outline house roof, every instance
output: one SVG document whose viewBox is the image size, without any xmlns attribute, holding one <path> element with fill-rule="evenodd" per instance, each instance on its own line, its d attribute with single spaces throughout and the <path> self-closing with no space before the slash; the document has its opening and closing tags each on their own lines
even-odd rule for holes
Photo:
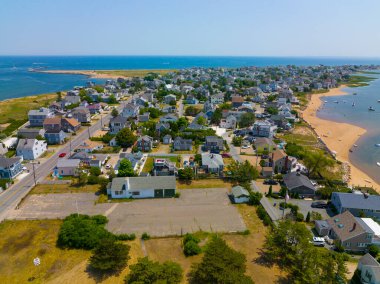
<svg viewBox="0 0 380 284">
<path fill-rule="evenodd" d="M 17 146 L 17 150 L 30 149 L 32 149 L 37 142 L 38 144 L 38 140 L 36 139 L 19 139 L 18 145 Z"/>
<path fill-rule="evenodd" d="M 8 158 L 4 156 L 0 155 L 0 167 L 3 168 L 8 168 L 15 164 L 15 163 L 20 162 L 20 158 Z"/>
<path fill-rule="evenodd" d="M 343 208 L 355 208 L 360 209 L 379 210 L 380 206 L 380 195 L 366 195 L 362 194 L 346 193 L 333 192 L 332 195 L 332 199 L 338 198 Z"/>
<path fill-rule="evenodd" d="M 272 157 L 273 161 L 276 161 L 283 158 L 287 156 L 287 155 L 283 150 L 277 149 L 272 153 Z"/>
<path fill-rule="evenodd" d="M 300 186 L 304 186 L 309 188 L 315 191 L 315 188 L 311 182 L 306 176 L 296 172 L 293 172 L 286 174 L 283 178 L 285 184 L 288 189 L 291 190 Z"/>
<path fill-rule="evenodd" d="M 119 116 L 113 117 L 111 118 L 110 123 L 120 123 L 124 124 L 126 123 L 128 119 L 127 118 L 120 115 L 117 115 Z"/>
<path fill-rule="evenodd" d="M 342 241 L 344 241 L 353 237 L 361 234 L 366 232 L 359 222 L 357 220 L 349 211 L 345 211 L 344 213 L 337 215 L 326 220 L 339 239 Z"/>
<path fill-rule="evenodd" d="M 84 107 L 76 107 L 78 108 L 74 108 L 72 112 L 73 114 L 76 113 L 88 114 L 89 113 L 89 109 L 88 109 Z"/>
<path fill-rule="evenodd" d="M 233 102 L 231 103 L 238 102 L 244 102 L 244 98 L 240 96 L 232 96 L 231 101 Z"/>
<path fill-rule="evenodd" d="M 147 177 L 117 177 L 112 180 L 111 190 L 122 190 L 124 185 L 125 184 L 129 184 L 129 190 L 131 191 L 135 190 L 154 189 L 176 189 L 176 180 L 174 176 L 149 176 Z"/>
<path fill-rule="evenodd" d="M 249 197 L 249 193 L 246 189 L 241 186 L 236 186 L 232 188 L 232 195 L 236 198 L 243 197 L 241 196 L 245 197 Z"/>
<path fill-rule="evenodd" d="M 224 166 L 224 162 L 222 156 L 218 154 L 214 154 L 204 153 L 200 155 L 202 155 L 202 165 L 205 165 L 209 167 L 210 168 L 219 168 L 220 166 Z"/>
<path fill-rule="evenodd" d="M 61 117 L 60 117 L 54 116 L 56 117 L 49 117 L 45 118 L 45 119 L 43 123 L 44 125 L 53 124 L 61 124 Z"/>
<path fill-rule="evenodd" d="M 356 217 L 357 220 L 367 232 L 372 232 L 374 235 L 379 236 L 380 236 L 380 225 L 371 218 L 360 218 Z"/>
<path fill-rule="evenodd" d="M 373 256 L 368 253 L 366 254 L 359 259 L 359 263 L 363 264 L 361 265 L 376 266 L 380 267 L 380 265 L 376 260 L 376 259 L 372 257 Z"/>
<path fill-rule="evenodd" d="M 276 144 L 270 139 L 265 137 L 257 137 L 255 141 L 254 142 L 255 146 L 262 146 L 266 145 L 273 146 Z"/>
<path fill-rule="evenodd" d="M 80 123 L 77 119 L 73 118 L 63 118 L 63 120 L 64 120 L 72 126 L 76 126 L 80 125 Z"/>
<path fill-rule="evenodd" d="M 206 143 L 214 143 L 214 142 L 218 144 L 220 145 L 218 146 L 223 146 L 224 144 L 223 138 L 222 138 L 215 136 L 206 136 Z"/>
<path fill-rule="evenodd" d="M 42 107 L 42 108 L 35 110 L 30 110 L 28 113 L 28 115 L 48 115 L 52 113 L 50 109 Z"/>
<path fill-rule="evenodd" d="M 80 161 L 79 159 L 59 159 L 57 163 L 57 168 L 66 167 L 79 167 Z"/>
<path fill-rule="evenodd" d="M 192 144 L 192 139 L 185 139 L 183 138 L 178 136 L 178 137 L 175 138 L 174 141 L 175 144 Z"/>
</svg>

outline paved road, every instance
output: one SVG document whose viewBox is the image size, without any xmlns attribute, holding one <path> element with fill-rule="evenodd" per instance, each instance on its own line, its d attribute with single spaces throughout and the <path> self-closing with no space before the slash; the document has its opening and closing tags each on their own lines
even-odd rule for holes
<svg viewBox="0 0 380 284">
<path fill-rule="evenodd" d="M 27 195 L 29 191 L 33 188 L 34 184 L 33 172 L 31 171 L 30 175 L 27 176 L 9 188 L 4 192 L 0 196 L 0 222 L 5 219 L 10 209 L 14 209 L 21 200 Z M 44 179 L 53 170 L 56 165 L 59 158 L 58 155 L 63 152 L 68 153 L 70 152 L 70 143 L 66 143 L 66 144 L 57 149 L 56 153 L 36 167 L 35 175 L 37 182 Z M 71 148 L 74 149 L 81 144 L 84 140 L 88 139 L 91 134 L 97 131 L 102 128 L 101 121 L 104 125 L 108 124 L 112 114 L 108 114 L 105 116 L 103 116 L 102 120 L 97 121 L 96 123 L 89 127 L 88 126 L 89 130 L 82 131 L 82 132 L 75 136 L 72 136 L 71 143 Z M 119 111 L 122 107 L 122 104 L 118 107 Z M 128 101 L 132 99 L 131 97 Z"/>
</svg>

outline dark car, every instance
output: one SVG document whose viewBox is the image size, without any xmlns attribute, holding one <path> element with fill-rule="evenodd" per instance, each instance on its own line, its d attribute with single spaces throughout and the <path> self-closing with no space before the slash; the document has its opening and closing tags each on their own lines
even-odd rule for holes
<svg viewBox="0 0 380 284">
<path fill-rule="evenodd" d="M 276 185 L 279 183 L 277 181 L 270 179 L 265 179 L 263 183 L 267 185 Z"/>
<path fill-rule="evenodd" d="M 328 206 L 328 204 L 326 202 L 322 201 L 315 201 L 317 202 L 313 202 L 311 205 L 312 208 L 327 208 Z"/>
<path fill-rule="evenodd" d="M 227 153 L 223 153 L 220 155 L 224 158 L 230 158 L 231 156 L 231 155 Z"/>
</svg>

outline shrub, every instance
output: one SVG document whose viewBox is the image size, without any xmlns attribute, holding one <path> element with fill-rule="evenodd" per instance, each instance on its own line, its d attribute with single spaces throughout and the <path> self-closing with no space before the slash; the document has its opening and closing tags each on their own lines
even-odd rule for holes
<svg viewBox="0 0 380 284">
<path fill-rule="evenodd" d="M 190 256 L 197 255 L 201 252 L 201 249 L 197 243 L 191 240 L 191 241 L 186 242 L 184 245 L 184 253 L 186 256 Z"/>
<path fill-rule="evenodd" d="M 188 233 L 184 236 L 183 243 L 188 243 L 186 242 L 192 241 L 196 243 L 199 243 L 200 241 L 200 239 L 199 239 L 193 235 Z"/>
<path fill-rule="evenodd" d="M 297 211 L 296 217 L 296 221 L 300 222 L 304 221 L 304 215 L 302 213 L 298 212 Z"/>
<path fill-rule="evenodd" d="M 249 204 L 252 205 L 259 205 L 260 203 L 261 197 L 262 199 L 262 194 L 258 192 L 252 192 L 250 193 Z"/>
<path fill-rule="evenodd" d="M 148 233 L 144 232 L 141 237 L 142 240 L 149 240 L 150 239 L 150 235 Z"/>
<path fill-rule="evenodd" d="M 122 234 L 116 235 L 117 240 L 124 241 L 130 241 L 135 240 L 136 236 L 133 232 L 132 234 Z"/>
<path fill-rule="evenodd" d="M 267 226 L 271 225 L 272 223 L 272 221 L 266 211 L 262 205 L 259 205 L 257 208 L 256 212 L 258 216 L 263 222 L 264 225 Z"/>
<path fill-rule="evenodd" d="M 61 247 L 67 248 L 86 249 L 92 249 L 98 246 L 101 239 L 112 238 L 114 237 L 112 233 L 108 232 L 104 227 L 107 222 L 108 221 L 106 217 L 97 215 L 92 217 L 85 215 L 72 214 L 65 218 L 58 234 L 57 245 Z"/>
<path fill-rule="evenodd" d="M 91 175 L 89 176 L 88 177 L 87 183 L 92 185 L 94 184 L 98 184 L 99 180 L 98 176 Z"/>
</svg>

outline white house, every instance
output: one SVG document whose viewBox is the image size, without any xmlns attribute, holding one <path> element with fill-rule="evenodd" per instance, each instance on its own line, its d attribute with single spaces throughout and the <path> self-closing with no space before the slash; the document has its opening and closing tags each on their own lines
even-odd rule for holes
<svg viewBox="0 0 380 284">
<path fill-rule="evenodd" d="M 359 271 L 359 275 L 360 277 L 361 283 L 376 284 L 380 284 L 380 266 L 379 262 L 368 253 L 367 253 L 359 259 L 357 270 Z"/>
<path fill-rule="evenodd" d="M 175 176 L 150 176 L 146 177 L 122 177 L 114 178 L 108 188 L 107 191 L 108 196 L 115 198 L 165 198 L 174 197 L 176 192 L 176 181 Z"/>
<path fill-rule="evenodd" d="M 57 163 L 56 170 L 59 176 L 77 176 L 79 173 L 78 168 L 79 170 L 80 161 L 81 163 L 80 159 L 59 159 Z"/>
<path fill-rule="evenodd" d="M 126 118 L 133 117 L 137 117 L 138 113 L 139 115 L 140 106 L 138 105 L 133 104 L 129 103 L 123 109 L 121 115 Z"/>
<path fill-rule="evenodd" d="M 203 153 L 201 154 L 202 160 L 202 166 L 204 169 L 206 171 L 210 173 L 217 173 L 221 174 L 223 170 L 224 166 L 224 162 L 222 156 L 218 154 L 207 153 Z"/>
<path fill-rule="evenodd" d="M 32 160 L 36 159 L 42 155 L 47 149 L 47 145 L 46 141 L 39 140 L 35 139 L 20 139 L 17 146 L 16 151 L 16 155 L 18 156 L 22 156 L 24 160 Z"/>
<path fill-rule="evenodd" d="M 226 119 L 222 119 L 220 123 L 220 127 L 222 128 L 231 129 L 235 129 L 237 124 L 237 118 L 235 116 L 231 115 L 229 115 Z"/>
<path fill-rule="evenodd" d="M 249 197 L 250 197 L 249 193 L 246 189 L 241 186 L 236 186 L 232 188 L 232 196 L 234 200 L 235 203 L 245 203 L 249 201 Z"/>
</svg>

